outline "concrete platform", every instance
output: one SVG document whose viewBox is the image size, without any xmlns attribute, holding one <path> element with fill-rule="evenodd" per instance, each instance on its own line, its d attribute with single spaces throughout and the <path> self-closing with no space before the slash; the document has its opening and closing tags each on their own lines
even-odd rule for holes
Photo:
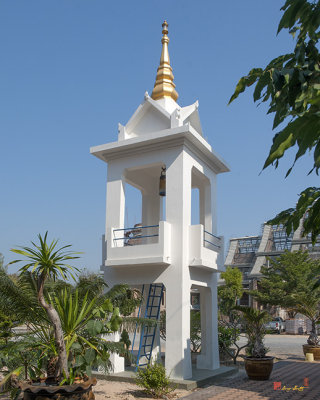
<svg viewBox="0 0 320 400">
<path fill-rule="evenodd" d="M 223 382 L 224 379 L 237 375 L 238 369 L 234 367 L 221 366 L 218 370 L 213 370 L 199 369 L 193 368 L 193 374 L 191 379 L 185 380 L 171 380 L 172 384 L 178 388 L 189 390 L 209 384 L 214 384 L 218 383 Z M 133 367 L 129 367 L 124 372 L 106 375 L 97 373 L 93 374 L 97 379 L 103 379 L 111 381 L 116 381 L 129 382 L 134 383 L 136 375 Z"/>
</svg>

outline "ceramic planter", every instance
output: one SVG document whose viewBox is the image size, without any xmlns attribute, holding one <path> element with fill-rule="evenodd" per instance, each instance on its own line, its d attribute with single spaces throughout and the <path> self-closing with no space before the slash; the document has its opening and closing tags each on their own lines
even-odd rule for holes
<svg viewBox="0 0 320 400">
<path fill-rule="evenodd" d="M 96 384 L 97 382 L 96 378 L 92 378 L 84 382 L 79 383 L 75 383 L 71 385 L 64 385 L 60 386 L 56 385 L 46 385 L 45 383 L 33 384 L 22 383 L 20 386 L 23 392 L 23 400 L 60 400 L 64 399 L 73 400 L 94 400 L 95 397 L 92 391 L 92 386 Z"/>
<path fill-rule="evenodd" d="M 305 356 L 307 352 L 308 353 L 312 353 L 315 361 L 319 361 L 320 359 L 320 346 L 317 346 L 305 344 L 303 346 L 303 351 Z"/>
<path fill-rule="evenodd" d="M 271 374 L 273 367 L 274 357 L 268 356 L 262 358 L 244 357 L 244 359 L 245 369 L 249 379 L 256 380 L 268 380 Z"/>
</svg>

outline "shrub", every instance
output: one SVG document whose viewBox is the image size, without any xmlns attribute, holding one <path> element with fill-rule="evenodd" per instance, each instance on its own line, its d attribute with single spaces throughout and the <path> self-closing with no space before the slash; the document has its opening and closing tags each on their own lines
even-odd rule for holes
<svg viewBox="0 0 320 400">
<path fill-rule="evenodd" d="M 127 330 L 123 330 L 121 334 L 120 342 L 123 343 L 127 351 L 128 351 L 131 344 L 131 342 L 129 338 L 129 334 L 128 334 Z"/>
<path fill-rule="evenodd" d="M 218 335 L 219 347 L 220 351 L 226 350 L 224 349 L 226 348 L 230 349 L 233 343 L 234 331 L 231 327 L 222 325 L 223 324 L 219 324 L 218 327 Z M 238 331 L 236 334 L 238 340 Z"/>
<path fill-rule="evenodd" d="M 137 372 L 136 384 L 143 388 L 144 392 L 156 398 L 162 397 L 166 395 L 175 390 L 175 387 L 170 387 L 170 383 L 169 378 L 166 374 L 165 368 L 162 364 L 158 363 L 150 364 L 145 368 L 139 368 Z"/>
<path fill-rule="evenodd" d="M 4 343 L 7 344 L 9 339 L 13 336 L 13 323 L 11 319 L 11 318 L 0 312 L 0 344 Z"/>
</svg>

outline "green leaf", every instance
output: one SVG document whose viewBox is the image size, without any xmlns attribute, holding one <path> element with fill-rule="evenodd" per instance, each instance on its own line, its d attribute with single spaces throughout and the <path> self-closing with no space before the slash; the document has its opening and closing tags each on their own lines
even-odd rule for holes
<svg viewBox="0 0 320 400">
<path fill-rule="evenodd" d="M 100 334 L 103 329 L 104 325 L 101 321 L 97 320 L 91 320 L 86 324 L 86 328 L 88 332 L 91 336 L 95 336 L 99 334 Z"/>
<path fill-rule="evenodd" d="M 87 364 L 91 365 L 95 359 L 96 355 L 96 353 L 94 349 L 90 348 L 86 350 L 84 357 L 86 361 Z"/>
<path fill-rule="evenodd" d="M 262 75 L 263 71 L 261 68 L 255 68 L 251 70 L 247 76 L 242 77 L 239 81 L 237 85 L 234 93 L 231 97 L 228 103 L 229 104 L 238 97 L 240 93 L 244 92 L 245 88 L 250 86 L 254 83 L 255 83 L 258 78 Z"/>
<path fill-rule="evenodd" d="M 320 188 L 314 187 L 309 187 L 299 194 L 300 196 L 295 208 L 288 209 L 281 212 L 274 218 L 266 223 L 274 225 L 283 224 L 288 235 L 297 229 L 302 217 L 304 217 L 303 230 L 303 237 L 311 233 L 312 239 L 312 243 L 316 244 L 317 237 L 320 233 Z"/>
<path fill-rule="evenodd" d="M 266 70 L 268 71 L 264 71 L 262 75 L 260 77 L 256 85 L 253 96 L 255 102 L 261 98 L 261 93 L 262 91 L 271 81 L 270 71 Z"/>
<path fill-rule="evenodd" d="M 279 24 L 277 33 L 278 33 L 284 28 L 292 28 L 292 27 L 295 23 L 298 16 L 298 14 L 302 7 L 306 6 L 305 5 L 306 0 L 294 0 L 287 9 L 284 13 L 281 19 Z"/>
<path fill-rule="evenodd" d="M 273 140 L 273 144 L 270 150 L 270 151 L 269 155 L 264 164 L 263 169 L 264 169 L 275 161 L 281 158 L 286 150 L 291 147 L 295 144 L 295 138 L 291 130 L 289 129 L 285 129 L 280 132 L 276 134 Z"/>
<path fill-rule="evenodd" d="M 320 168 L 320 142 L 319 140 L 314 150 L 314 168 L 316 168 L 316 172 L 318 173 L 318 169 Z"/>
</svg>

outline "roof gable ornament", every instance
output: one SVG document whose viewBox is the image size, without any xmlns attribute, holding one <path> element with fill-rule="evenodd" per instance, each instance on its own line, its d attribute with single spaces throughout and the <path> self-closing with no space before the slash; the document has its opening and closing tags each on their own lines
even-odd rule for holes
<svg viewBox="0 0 320 400">
<path fill-rule="evenodd" d="M 178 94 L 175 89 L 175 85 L 173 82 L 174 77 L 170 63 L 169 51 L 168 50 L 169 39 L 167 35 L 168 33 L 168 24 L 165 20 L 162 25 L 163 29 L 162 32 L 163 36 L 161 40 L 162 44 L 162 49 L 160 61 L 160 64 L 157 71 L 156 80 L 153 91 L 151 95 L 152 99 L 156 100 L 167 97 L 172 98 L 175 102 L 178 98 Z"/>
</svg>

